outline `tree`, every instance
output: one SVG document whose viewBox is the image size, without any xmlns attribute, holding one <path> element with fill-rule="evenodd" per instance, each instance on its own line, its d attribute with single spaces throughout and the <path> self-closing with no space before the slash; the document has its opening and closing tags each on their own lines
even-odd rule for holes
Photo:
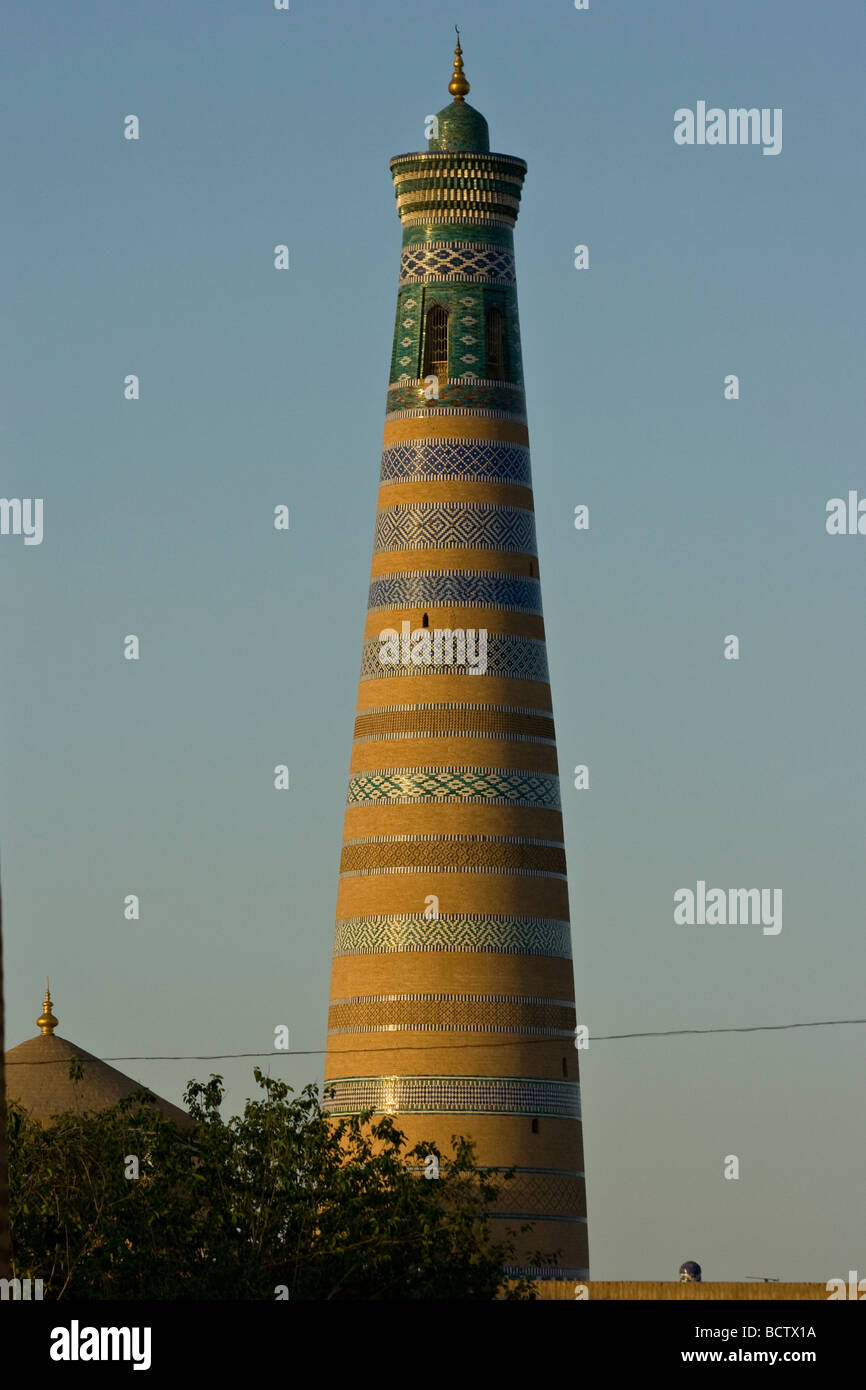
<svg viewBox="0 0 866 1390">
<path fill-rule="evenodd" d="M 427 1143 L 411 1148 L 391 1117 L 366 1115 L 334 1121 L 323 1111 L 314 1085 L 300 1093 L 254 1069 L 263 1096 L 247 1101 L 242 1115 L 221 1120 L 222 1077 L 188 1084 L 185 1100 L 196 1126 L 188 1131 L 176 1128 L 141 1093 L 93 1115 L 59 1117 L 49 1129 L 29 1121 L 19 1107 L 10 1107 L 13 1273 L 20 1278 L 43 1278 L 46 1298 L 107 1299 L 479 1299 L 535 1297 L 526 1279 L 506 1285 L 502 1267 L 514 1260 L 512 1240 L 491 1241 L 488 1211 L 507 1175 L 477 1168 L 471 1141 L 455 1135 L 449 1156 Z M 539 1252 L 532 1261 L 553 1264 L 556 1256 Z"/>
</svg>

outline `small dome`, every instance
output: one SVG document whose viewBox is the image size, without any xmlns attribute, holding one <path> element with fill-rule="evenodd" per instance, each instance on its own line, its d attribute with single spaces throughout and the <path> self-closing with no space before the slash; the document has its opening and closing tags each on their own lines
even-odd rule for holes
<svg viewBox="0 0 866 1390">
<path fill-rule="evenodd" d="M 462 50 L 457 29 L 458 39 L 454 54 L 453 73 L 447 88 L 454 99 L 449 106 L 437 113 L 437 135 L 428 140 L 428 152 L 458 151 L 488 153 L 490 149 L 488 125 L 483 115 L 468 104 L 465 99 L 471 88 L 463 68 Z"/>
<path fill-rule="evenodd" d="M 461 98 L 456 98 L 451 103 L 437 114 L 438 126 L 438 137 L 428 139 L 428 151 L 447 151 L 490 152 L 488 124 L 483 115 Z"/>
<path fill-rule="evenodd" d="M 37 1021 L 41 1031 L 39 1036 L 29 1039 L 5 1053 L 7 1099 L 18 1103 L 31 1118 L 49 1127 L 54 1116 L 67 1112 L 77 1114 L 100 1111 L 118 1103 L 120 1099 L 140 1091 L 148 1092 L 163 1115 L 181 1128 L 190 1128 L 194 1124 L 188 1113 L 83 1049 L 56 1034 L 57 1018 L 53 1015 L 50 993 L 46 987 L 43 1013 Z M 74 1062 L 79 1075 L 74 1079 L 69 1066 Z"/>
</svg>

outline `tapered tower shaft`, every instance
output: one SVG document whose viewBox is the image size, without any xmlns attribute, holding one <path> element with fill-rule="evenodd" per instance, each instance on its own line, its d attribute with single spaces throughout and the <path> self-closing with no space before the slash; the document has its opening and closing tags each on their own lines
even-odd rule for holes
<svg viewBox="0 0 866 1390">
<path fill-rule="evenodd" d="M 567 885 L 554 731 L 542 615 L 516 295 L 513 237 L 526 166 L 521 159 L 490 153 L 486 120 L 470 106 L 458 43 L 449 106 L 437 115 L 427 150 L 390 161 L 403 239 L 369 598 L 341 860 L 325 1079 L 333 1115 L 372 1109 L 392 1114 L 413 1142 L 433 1138 L 446 1153 L 456 1132 L 472 1136 L 483 1166 L 518 1169 L 498 1204 L 494 1234 L 533 1221 L 511 1271 L 581 1278 L 588 1274 L 584 1176 Z M 559 1268 L 531 1263 L 528 1250 L 559 1250 Z"/>
</svg>

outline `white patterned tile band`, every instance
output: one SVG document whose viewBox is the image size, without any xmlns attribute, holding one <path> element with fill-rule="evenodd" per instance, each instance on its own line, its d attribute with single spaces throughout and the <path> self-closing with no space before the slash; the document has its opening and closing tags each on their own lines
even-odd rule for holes
<svg viewBox="0 0 866 1390">
<path fill-rule="evenodd" d="M 538 579 L 488 571 L 450 571 L 410 571 L 379 576 L 371 581 L 367 608 L 372 611 L 412 608 L 434 609 L 438 607 L 487 607 L 541 615 L 540 583 Z"/>
<path fill-rule="evenodd" d="M 481 994 L 473 993 L 431 992 L 399 992 L 383 994 L 355 995 L 331 999 L 331 1006 L 402 1001 L 444 1002 L 453 1001 L 480 1003 L 486 1002 L 493 1003 L 554 1006 L 574 1011 L 575 1000 L 562 1000 L 540 996 L 519 995 L 498 993 Z"/>
<path fill-rule="evenodd" d="M 395 914 L 341 919 L 336 922 L 333 955 L 338 956 L 364 954 L 388 954 L 398 952 L 448 952 L 545 956 L 572 959 L 570 924 L 566 921 L 532 917 L 486 916 L 475 914 L 445 915 L 433 918 L 418 914 Z"/>
<path fill-rule="evenodd" d="M 383 450 L 380 475 L 381 484 L 407 481 L 458 480 L 500 482 L 531 486 L 530 451 L 526 447 L 502 441 L 476 441 L 455 437 L 413 442 L 400 442 Z"/>
<path fill-rule="evenodd" d="M 527 509 L 472 502 L 456 503 L 422 503 L 390 507 L 378 512 L 375 527 L 374 549 L 376 553 L 399 550 L 453 548 L 482 549 L 513 551 L 536 555 L 534 513 Z"/>
<path fill-rule="evenodd" d="M 559 780 L 556 776 L 526 771 L 511 771 L 498 768 L 448 767 L 398 768 L 363 771 L 350 778 L 346 805 L 410 804 L 416 802 L 458 802 L 540 807 L 546 809 L 561 810 Z"/>
<path fill-rule="evenodd" d="M 363 645 L 360 681 L 387 678 L 407 678 L 436 675 L 462 675 L 468 680 L 476 680 L 485 675 L 492 678 L 526 680 L 550 683 L 544 640 L 508 635 L 487 633 L 486 642 L 486 666 L 484 670 L 467 664 L 465 650 L 462 658 L 456 641 L 440 638 L 442 660 L 405 664 L 383 664 L 380 658 L 383 648 L 378 638 L 369 639 Z M 431 657 L 435 658 L 435 629 L 419 628 L 417 640 L 427 639 Z M 472 655 L 477 662 L 479 653 L 477 639 Z"/>
<path fill-rule="evenodd" d="M 580 1083 L 545 1081 L 529 1078 L 464 1077 L 356 1077 L 325 1079 L 323 1107 L 333 1116 L 356 1114 L 367 1109 L 377 1113 L 403 1113 L 506 1114 L 581 1120 Z"/>
<path fill-rule="evenodd" d="M 401 255 L 400 284 L 439 280 L 463 279 L 500 285 L 513 285 L 515 281 L 514 255 L 512 251 L 482 242 L 454 241 L 411 245 L 404 248 Z"/>
</svg>

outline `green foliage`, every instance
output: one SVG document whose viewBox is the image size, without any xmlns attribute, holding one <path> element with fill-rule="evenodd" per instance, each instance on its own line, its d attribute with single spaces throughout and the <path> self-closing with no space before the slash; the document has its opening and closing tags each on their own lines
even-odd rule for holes
<svg viewBox="0 0 866 1390">
<path fill-rule="evenodd" d="M 18 1107 L 10 1107 L 10 1154 L 14 1275 L 44 1279 L 46 1299 L 275 1299 L 277 1287 L 286 1286 L 290 1299 L 479 1299 L 535 1297 L 527 1280 L 504 1286 L 502 1265 L 514 1262 L 512 1243 L 492 1243 L 487 1213 L 498 1191 L 489 1171 L 476 1168 L 472 1143 L 456 1135 L 447 1157 L 429 1143 L 408 1150 L 405 1137 L 388 1116 L 374 1120 L 371 1113 L 334 1122 L 324 1115 L 314 1085 L 295 1098 L 286 1084 L 254 1071 L 263 1097 L 247 1101 L 243 1115 L 221 1119 L 222 1077 L 189 1084 L 185 1099 L 195 1127 L 179 1130 L 140 1095 L 90 1116 L 61 1115 L 50 1129 L 30 1122 Z M 440 1178 L 428 1180 L 420 1172 L 429 1153 L 439 1159 Z M 137 1156 L 139 1178 L 127 1178 L 129 1156 Z M 534 1258 L 550 1265 L 555 1257 L 539 1252 Z"/>
<path fill-rule="evenodd" d="M 74 1083 L 81 1081 L 84 1076 L 84 1067 L 82 1059 L 78 1055 L 74 1055 L 69 1059 L 68 1074 L 70 1080 Z"/>
</svg>

